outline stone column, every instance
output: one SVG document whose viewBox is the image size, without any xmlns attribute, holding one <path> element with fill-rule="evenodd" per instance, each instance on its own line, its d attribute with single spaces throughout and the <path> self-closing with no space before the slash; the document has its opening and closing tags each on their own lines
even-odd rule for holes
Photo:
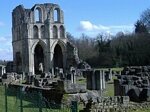
<svg viewBox="0 0 150 112">
<path fill-rule="evenodd" d="M 93 80 L 92 75 L 93 77 L 93 71 L 83 71 L 83 75 L 85 75 L 87 80 L 87 89 L 92 90 L 93 86 L 91 85 L 93 85 L 92 80 Z"/>
<path fill-rule="evenodd" d="M 41 28 L 38 27 L 38 38 L 42 39 L 41 38 Z"/>
<path fill-rule="evenodd" d="M 92 90 L 95 90 L 96 88 L 96 79 L 95 81 L 96 77 L 94 76 L 96 76 L 95 72 L 93 73 L 92 73 L 91 77 L 92 75 L 91 79 L 92 77 Z"/>
<path fill-rule="evenodd" d="M 112 71 L 113 70 L 109 69 L 109 76 L 110 82 L 112 79 Z"/>
<path fill-rule="evenodd" d="M 58 39 L 62 38 L 60 36 L 60 30 L 58 26 L 57 29 L 57 33 Z"/>
<path fill-rule="evenodd" d="M 94 84 L 95 82 L 95 91 L 96 89 L 101 97 L 102 94 L 102 88 L 103 90 L 102 85 L 102 71 L 100 70 L 96 70 L 94 73 L 95 79 Z"/>
<path fill-rule="evenodd" d="M 102 88 L 104 91 L 105 87 L 105 72 L 106 71 L 102 70 Z"/>
<path fill-rule="evenodd" d="M 29 56 L 30 58 L 29 60 L 31 60 L 29 61 L 29 72 L 32 72 L 33 74 L 35 74 L 35 68 L 34 68 L 34 53 L 31 54 L 31 56 Z M 29 55 L 30 55 L 30 54 Z"/>
<path fill-rule="evenodd" d="M 7 68 L 3 67 L 3 71 L 2 76 L 5 72 L 6 74 L 6 69 Z"/>
<path fill-rule="evenodd" d="M 55 69 L 53 68 L 54 66 L 54 61 L 53 56 L 54 58 L 54 52 L 50 52 L 50 69 Z"/>
<path fill-rule="evenodd" d="M 103 76 L 103 71 L 101 69 L 100 72 L 100 88 L 102 91 L 103 87 L 103 77 L 102 74 Z"/>
<path fill-rule="evenodd" d="M 74 73 L 71 73 L 71 83 L 76 83 L 75 78 L 76 80 L 75 75 Z"/>
<path fill-rule="evenodd" d="M 71 67 L 70 69 L 71 77 L 71 81 L 72 83 L 76 83 L 76 73 L 75 68 Z"/>
</svg>

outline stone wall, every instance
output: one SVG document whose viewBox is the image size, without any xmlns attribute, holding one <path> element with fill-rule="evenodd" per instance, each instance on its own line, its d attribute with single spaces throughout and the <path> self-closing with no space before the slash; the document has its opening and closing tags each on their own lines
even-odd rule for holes
<svg viewBox="0 0 150 112">
<path fill-rule="evenodd" d="M 150 66 L 137 66 L 139 67 L 135 66 L 137 67 L 128 67 L 124 68 L 123 73 L 122 71 L 122 75 L 118 75 L 118 79 L 114 80 L 115 93 L 116 97 L 118 95 L 127 95 L 129 96 L 131 101 L 141 102 L 142 101 L 149 101 L 150 95 Z"/>
</svg>

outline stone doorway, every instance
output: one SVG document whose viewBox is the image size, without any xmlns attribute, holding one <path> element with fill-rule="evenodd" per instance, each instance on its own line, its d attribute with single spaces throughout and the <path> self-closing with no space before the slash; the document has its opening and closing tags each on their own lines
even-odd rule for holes
<svg viewBox="0 0 150 112">
<path fill-rule="evenodd" d="M 59 68 L 63 68 L 63 55 L 62 50 L 59 44 L 58 43 L 55 47 L 54 52 L 54 68 L 58 67 Z"/>
<path fill-rule="evenodd" d="M 40 67 L 42 64 L 43 72 L 44 70 L 44 52 L 42 46 L 39 44 L 37 44 L 34 51 L 34 73 L 36 74 L 40 74 L 41 72 Z"/>
</svg>

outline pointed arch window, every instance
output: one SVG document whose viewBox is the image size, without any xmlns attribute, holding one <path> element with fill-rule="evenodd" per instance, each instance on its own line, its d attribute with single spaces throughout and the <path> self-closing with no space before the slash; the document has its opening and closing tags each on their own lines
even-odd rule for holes
<svg viewBox="0 0 150 112">
<path fill-rule="evenodd" d="M 39 27 L 35 26 L 33 28 L 33 38 L 38 38 L 39 34 L 38 36 L 38 28 Z"/>
<path fill-rule="evenodd" d="M 41 26 L 41 38 L 45 38 L 45 27 L 43 26 Z"/>
<path fill-rule="evenodd" d="M 56 26 L 53 26 L 53 38 L 58 38 L 58 31 Z"/>
<path fill-rule="evenodd" d="M 60 22 L 60 9 L 59 8 L 55 8 L 54 11 L 54 22 Z"/>
<path fill-rule="evenodd" d="M 34 12 L 34 16 L 36 24 L 37 23 L 42 22 L 42 12 L 41 8 L 37 7 Z"/>
<path fill-rule="evenodd" d="M 65 36 L 65 31 L 63 26 L 60 26 L 60 30 L 59 28 L 60 34 L 60 38 L 64 38 Z"/>
</svg>

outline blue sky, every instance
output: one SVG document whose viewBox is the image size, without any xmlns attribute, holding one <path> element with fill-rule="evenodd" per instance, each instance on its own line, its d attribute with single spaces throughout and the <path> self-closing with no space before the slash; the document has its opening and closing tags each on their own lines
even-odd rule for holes
<svg viewBox="0 0 150 112">
<path fill-rule="evenodd" d="M 99 33 L 106 33 L 115 34 L 120 31 L 127 32 L 132 32 L 134 29 L 134 23 L 135 23 L 137 19 L 139 19 L 141 13 L 148 8 L 150 8 L 150 0 L 1 0 L 0 3 L 0 12 L 1 10 L 0 17 L 0 59 L 11 60 L 12 60 L 12 46 L 11 42 L 12 34 L 11 35 L 12 20 L 11 13 L 14 8 L 18 5 L 22 4 L 26 8 L 31 8 L 34 4 L 39 3 L 54 3 L 59 4 L 64 13 L 65 24 L 66 30 L 75 36 L 78 37 L 83 33 L 88 34 L 86 35 L 94 36 Z"/>
</svg>

